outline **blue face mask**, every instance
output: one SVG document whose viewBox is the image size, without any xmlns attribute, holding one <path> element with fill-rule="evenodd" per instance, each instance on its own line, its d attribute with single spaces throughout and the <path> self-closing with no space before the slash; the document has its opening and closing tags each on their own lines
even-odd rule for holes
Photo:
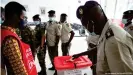
<svg viewBox="0 0 133 75">
<path fill-rule="evenodd" d="M 40 21 L 34 21 L 35 25 L 37 25 L 41 24 Z"/>
<path fill-rule="evenodd" d="M 25 22 L 22 18 L 20 21 L 20 29 L 24 29 L 25 23 Z"/>
<path fill-rule="evenodd" d="M 55 21 L 55 17 L 49 17 L 49 21 Z"/>
<path fill-rule="evenodd" d="M 0 17 L 0 24 L 2 24 L 4 22 Z"/>
</svg>

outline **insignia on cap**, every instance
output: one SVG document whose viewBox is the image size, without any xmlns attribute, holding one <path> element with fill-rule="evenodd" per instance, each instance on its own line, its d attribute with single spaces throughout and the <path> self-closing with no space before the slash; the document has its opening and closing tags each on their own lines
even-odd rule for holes
<svg viewBox="0 0 133 75">
<path fill-rule="evenodd" d="M 80 8 L 79 11 L 80 14 L 83 14 L 83 9 Z"/>
</svg>

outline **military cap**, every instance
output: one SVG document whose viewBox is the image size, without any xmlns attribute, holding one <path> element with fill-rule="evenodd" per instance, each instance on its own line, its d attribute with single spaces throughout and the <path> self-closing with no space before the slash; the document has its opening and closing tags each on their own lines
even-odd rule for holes
<svg viewBox="0 0 133 75">
<path fill-rule="evenodd" d="M 65 16 L 66 18 L 67 14 L 63 13 L 62 13 L 61 16 Z"/>
<path fill-rule="evenodd" d="M 90 9 L 101 4 L 97 3 L 99 2 L 93 1 L 87 1 L 84 6 L 88 8 L 86 9 Z"/>
<path fill-rule="evenodd" d="M 41 15 L 37 14 L 33 16 L 33 19 L 39 18 L 39 16 Z"/>
<path fill-rule="evenodd" d="M 133 10 L 129 10 L 127 11 L 126 11 L 122 14 L 127 15 L 133 15 Z"/>
<path fill-rule="evenodd" d="M 47 13 L 51 14 L 55 14 L 55 11 L 53 10 L 51 10 Z"/>
<path fill-rule="evenodd" d="M 81 19 L 81 16 L 86 15 L 84 14 L 89 14 L 87 12 L 92 8 L 96 6 L 101 5 L 97 2 L 95 1 L 87 1 L 84 6 L 79 6 L 76 13 L 77 14 L 77 18 Z"/>
</svg>

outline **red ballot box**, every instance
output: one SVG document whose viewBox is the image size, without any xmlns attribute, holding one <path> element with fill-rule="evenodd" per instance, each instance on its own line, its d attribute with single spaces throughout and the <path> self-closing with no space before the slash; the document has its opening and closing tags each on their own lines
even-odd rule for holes
<svg viewBox="0 0 133 75">
<path fill-rule="evenodd" d="M 61 56 L 59 57 L 55 57 L 54 61 L 55 67 L 57 71 L 57 74 L 60 75 L 89 75 L 88 71 L 89 72 L 88 70 L 90 69 L 90 66 L 92 66 L 92 62 L 87 58 L 88 57 L 82 56 L 76 59 L 72 60 L 72 57 L 70 56 Z"/>
</svg>

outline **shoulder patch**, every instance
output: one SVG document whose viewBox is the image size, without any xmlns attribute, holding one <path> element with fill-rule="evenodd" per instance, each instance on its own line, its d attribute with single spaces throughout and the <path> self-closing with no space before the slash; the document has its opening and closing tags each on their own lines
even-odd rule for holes
<svg viewBox="0 0 133 75">
<path fill-rule="evenodd" d="M 114 34 L 112 30 L 110 29 L 108 29 L 105 35 L 107 40 L 109 38 L 113 36 L 114 36 Z"/>
<path fill-rule="evenodd" d="M 59 24 L 58 27 L 59 31 L 61 28 L 61 26 Z"/>
<path fill-rule="evenodd" d="M 66 25 L 69 27 L 69 26 L 68 22 Z"/>
</svg>

